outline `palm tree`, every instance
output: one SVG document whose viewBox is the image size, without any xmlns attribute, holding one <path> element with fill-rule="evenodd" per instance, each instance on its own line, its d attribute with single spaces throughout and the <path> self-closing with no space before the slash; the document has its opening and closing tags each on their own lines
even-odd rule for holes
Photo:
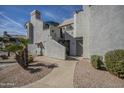
<svg viewBox="0 0 124 93">
<path fill-rule="evenodd" d="M 4 36 L 6 37 L 0 37 L 0 42 L 3 42 L 5 46 L 5 49 L 3 50 L 7 50 L 6 51 L 15 53 L 16 59 L 19 64 L 24 68 L 27 68 L 28 66 L 28 52 L 27 48 L 28 40 L 23 38 L 14 38 L 9 35 Z"/>
<path fill-rule="evenodd" d="M 5 45 L 5 49 L 8 51 L 15 53 L 17 62 L 24 68 L 27 68 L 28 66 L 28 53 L 27 48 L 28 40 L 23 38 L 16 38 L 15 41 L 16 42 L 14 42 L 10 40 L 10 43 L 7 45 Z"/>
</svg>

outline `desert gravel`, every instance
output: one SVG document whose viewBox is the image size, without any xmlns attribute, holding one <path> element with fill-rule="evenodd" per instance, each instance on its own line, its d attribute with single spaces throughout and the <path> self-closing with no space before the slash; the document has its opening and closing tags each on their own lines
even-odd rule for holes
<svg viewBox="0 0 124 93">
<path fill-rule="evenodd" d="M 13 63 L 10 65 L 5 67 L 4 69 L 0 70 L 0 86 L 1 88 L 8 87 L 20 87 L 36 81 L 42 78 L 52 71 L 53 67 L 52 69 L 52 64 L 47 62 L 35 62 L 31 64 L 30 65 L 28 69 L 29 70 L 25 70 L 17 63 Z"/>
<path fill-rule="evenodd" d="M 107 71 L 97 70 L 94 68 L 93 68 L 91 64 L 88 60 L 84 59 L 80 61 L 79 61 L 76 66 L 75 68 L 74 81 L 74 87 L 79 88 L 117 88 L 122 87 L 123 89 L 124 85 L 124 80 L 121 79 L 111 74 Z"/>
</svg>

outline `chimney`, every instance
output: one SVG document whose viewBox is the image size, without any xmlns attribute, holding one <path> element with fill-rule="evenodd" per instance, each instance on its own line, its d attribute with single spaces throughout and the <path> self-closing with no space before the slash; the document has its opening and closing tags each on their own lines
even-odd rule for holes
<svg viewBox="0 0 124 93">
<path fill-rule="evenodd" d="M 35 10 L 31 12 L 31 20 L 37 19 L 41 19 L 40 14 L 41 13 L 37 10 Z"/>
</svg>

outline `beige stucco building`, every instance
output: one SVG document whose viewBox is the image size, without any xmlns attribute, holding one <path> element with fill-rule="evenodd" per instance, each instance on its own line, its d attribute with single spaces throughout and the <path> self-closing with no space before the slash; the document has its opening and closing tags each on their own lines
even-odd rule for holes
<svg viewBox="0 0 124 93">
<path fill-rule="evenodd" d="M 30 41 L 30 43 L 28 46 L 29 52 L 34 55 L 42 55 L 50 57 L 62 59 L 66 59 L 67 56 L 81 56 L 84 58 L 90 58 L 92 54 L 93 55 L 102 55 L 102 56 L 108 51 L 116 49 L 124 49 L 124 25 L 123 27 L 124 21 L 124 6 L 118 6 L 83 6 L 83 11 L 76 11 L 71 19 L 66 20 L 60 24 L 52 24 L 46 23 L 42 21 L 42 15 L 39 11 L 35 10 L 31 13 L 31 20 L 27 23 L 25 27 L 26 27 L 28 33 L 28 37 Z"/>
<path fill-rule="evenodd" d="M 93 6 L 83 6 L 83 26 L 84 28 L 82 30 L 83 37 L 85 38 L 85 40 L 83 39 L 84 45 L 83 43 L 83 47 L 88 47 L 84 49 L 86 49 L 84 54 L 88 55 L 89 59 L 91 56 L 92 55 L 97 55 L 104 56 L 106 52 L 117 49 L 124 49 L 124 25 L 123 27 L 124 21 L 124 6 L 120 5 L 99 5 L 95 5 Z"/>
<path fill-rule="evenodd" d="M 83 45 L 82 47 L 83 42 L 82 42 L 83 40 L 81 32 L 82 32 L 80 27 L 77 27 L 77 23 L 80 23 L 81 15 L 82 11 L 79 11 L 75 13 L 73 18 L 66 20 L 60 24 L 59 24 L 52 22 L 53 23 L 43 22 L 42 19 L 42 15 L 38 10 L 34 10 L 31 14 L 31 18 L 29 22 L 26 23 L 25 27 L 27 31 L 28 35 L 28 40 L 29 38 L 30 44 L 28 46 L 29 53 L 33 54 L 34 55 L 42 55 L 50 57 L 62 59 L 66 59 L 67 56 L 82 56 L 83 54 Z"/>
</svg>

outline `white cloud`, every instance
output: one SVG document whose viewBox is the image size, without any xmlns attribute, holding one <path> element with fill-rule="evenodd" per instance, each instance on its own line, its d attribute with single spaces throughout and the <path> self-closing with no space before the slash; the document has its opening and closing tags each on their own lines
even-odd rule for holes
<svg viewBox="0 0 124 93">
<path fill-rule="evenodd" d="M 0 25 L 0 27 L 5 28 L 6 28 L 5 25 Z"/>
<path fill-rule="evenodd" d="M 58 20 L 61 21 L 61 20 L 65 20 L 66 18 L 62 16 L 62 17 L 57 15 L 57 14 L 52 13 L 48 11 L 44 11 L 45 16 L 49 17 L 47 18 L 52 18 L 50 19 L 58 22 Z"/>
<path fill-rule="evenodd" d="M 52 18 L 54 20 L 58 19 L 57 18 L 54 14 L 46 11 L 44 12 L 45 16 Z"/>
<path fill-rule="evenodd" d="M 0 13 L 1 17 L 2 16 L 9 21 L 20 27 L 23 27 L 21 24 L 15 21 L 2 13 Z"/>
<path fill-rule="evenodd" d="M 25 34 L 26 33 L 24 29 L 23 25 L 22 25 L 14 20 L 7 16 L 1 12 L 0 13 L 0 34 L 3 34 L 4 31 L 7 31 L 11 34 Z"/>
</svg>

